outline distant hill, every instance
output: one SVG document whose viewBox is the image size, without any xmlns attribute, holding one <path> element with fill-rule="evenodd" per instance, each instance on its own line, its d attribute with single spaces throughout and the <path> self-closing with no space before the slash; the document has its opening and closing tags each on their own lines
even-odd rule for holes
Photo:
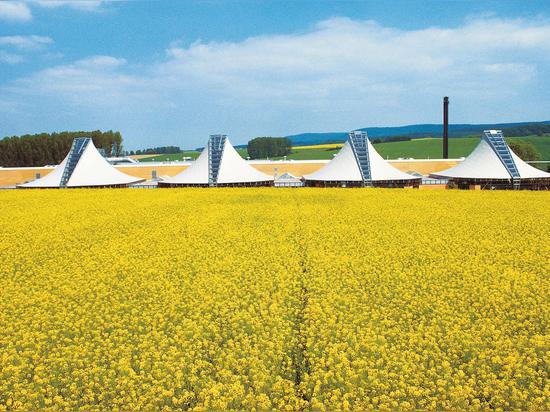
<svg viewBox="0 0 550 412">
<path fill-rule="evenodd" d="M 367 131 L 370 138 L 383 138 L 397 136 L 406 136 L 411 138 L 436 137 L 441 137 L 442 133 L 442 124 L 418 124 L 416 125 L 411 125 L 391 127 L 367 127 L 356 130 Z M 461 137 L 473 135 L 479 135 L 483 130 L 492 129 L 501 129 L 514 128 L 532 125 L 550 125 L 550 121 L 544 121 L 540 122 L 499 123 L 495 124 L 453 124 L 449 125 L 449 137 Z M 342 142 L 347 139 L 348 132 L 328 132 L 326 133 L 305 133 L 287 136 L 292 142 L 293 146 Z"/>
</svg>

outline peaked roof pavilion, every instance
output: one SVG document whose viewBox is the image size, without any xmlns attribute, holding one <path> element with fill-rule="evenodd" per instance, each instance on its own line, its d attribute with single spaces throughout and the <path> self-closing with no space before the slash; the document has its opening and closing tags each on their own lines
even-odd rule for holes
<svg viewBox="0 0 550 412">
<path fill-rule="evenodd" d="M 164 187 L 191 186 L 202 186 L 206 187 L 223 186 L 272 186 L 274 178 L 259 171 L 247 163 L 239 154 L 231 144 L 226 135 L 217 134 L 219 135 L 211 135 L 207 145 L 196 160 L 186 169 L 177 175 L 159 182 L 159 186 Z"/>
<path fill-rule="evenodd" d="M 510 149 L 505 140 L 501 130 L 485 130 L 483 134 L 480 143 L 468 157 L 458 165 L 446 170 L 430 175 L 437 178 L 446 178 L 463 184 L 500 184 L 509 185 L 514 188 L 531 185 L 550 184 L 550 174 L 536 168 L 528 164 L 520 158 Z"/>
<path fill-rule="evenodd" d="M 87 137 L 74 138 L 70 151 L 63 161 L 51 172 L 45 176 L 36 180 L 17 185 L 18 188 L 49 188 L 82 187 L 124 187 L 130 184 L 141 182 L 143 179 L 127 175 L 119 171 L 106 160 L 99 152 L 94 145 L 92 139 Z"/>
<path fill-rule="evenodd" d="M 309 175 L 303 175 L 307 186 L 370 186 L 393 187 L 416 186 L 420 184 L 421 178 L 403 172 L 395 168 L 380 156 L 371 143 L 366 132 L 360 131 L 349 132 L 349 138 L 335 157 L 323 168 Z"/>
</svg>

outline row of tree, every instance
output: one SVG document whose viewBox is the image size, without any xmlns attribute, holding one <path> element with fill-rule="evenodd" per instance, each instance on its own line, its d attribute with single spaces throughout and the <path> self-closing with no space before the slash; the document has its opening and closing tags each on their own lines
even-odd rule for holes
<svg viewBox="0 0 550 412">
<path fill-rule="evenodd" d="M 177 146 L 160 146 L 162 147 L 148 148 L 143 150 L 129 151 L 128 154 L 131 155 L 154 154 L 176 154 L 181 152 L 182 150 Z"/>
<path fill-rule="evenodd" d="M 29 135 L 6 137 L 0 141 L 0 166 L 13 167 L 55 165 L 60 163 L 68 153 L 75 137 L 91 137 L 95 146 L 99 149 L 103 149 L 107 156 L 117 156 L 121 155 L 122 149 L 122 137 L 120 132 L 115 132 L 110 130 L 106 132 L 97 130 L 89 132 L 83 131 L 52 133 L 51 134 L 45 133 Z"/>
<path fill-rule="evenodd" d="M 257 159 L 279 157 L 289 155 L 291 151 L 292 144 L 289 138 L 283 137 L 258 137 L 249 141 L 247 147 L 248 153 L 251 159 Z"/>
<path fill-rule="evenodd" d="M 506 136 L 528 136 L 533 135 L 542 136 L 546 134 L 550 134 L 550 124 L 542 124 L 530 124 L 519 126 L 506 128 L 502 130 Z"/>
</svg>

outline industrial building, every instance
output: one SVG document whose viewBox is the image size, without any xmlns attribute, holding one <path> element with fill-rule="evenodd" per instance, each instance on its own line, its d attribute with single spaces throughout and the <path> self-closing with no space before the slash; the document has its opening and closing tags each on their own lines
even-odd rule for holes
<svg viewBox="0 0 550 412">
<path fill-rule="evenodd" d="M 48 174 L 46 176 L 15 186 L 18 188 L 65 188 L 88 187 L 126 187 L 131 184 L 137 183 L 143 181 L 143 179 L 130 176 L 119 171 L 102 156 L 94 145 L 91 138 L 82 137 L 74 139 L 70 150 L 65 159 Z"/>
<path fill-rule="evenodd" d="M 228 186 L 272 186 L 274 178 L 259 171 L 247 163 L 239 154 L 231 144 L 226 135 L 219 134 L 210 136 L 208 143 L 199 156 L 188 168 L 175 176 L 164 180 L 158 183 L 158 187 L 179 187 L 194 186 L 205 187 Z"/>
<path fill-rule="evenodd" d="M 461 163 L 447 170 L 431 174 L 430 177 L 447 179 L 461 188 L 466 189 L 479 187 L 481 189 L 524 189 L 537 190 L 550 189 L 550 174 L 529 165 L 520 158 L 510 149 L 505 140 L 501 130 L 485 130 L 480 142 L 471 154 Z"/>
<path fill-rule="evenodd" d="M 304 176 L 306 186 L 323 187 L 417 187 L 421 184 L 421 177 L 410 175 L 395 168 L 380 156 L 369 140 L 366 132 L 360 131 L 350 132 L 348 139 L 342 148 L 328 164 L 318 171 Z"/>
</svg>

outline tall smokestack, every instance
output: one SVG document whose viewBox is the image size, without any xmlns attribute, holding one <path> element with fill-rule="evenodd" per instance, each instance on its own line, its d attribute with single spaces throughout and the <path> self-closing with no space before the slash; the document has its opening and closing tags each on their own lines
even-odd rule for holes
<svg viewBox="0 0 550 412">
<path fill-rule="evenodd" d="M 448 97 L 444 97 L 443 102 L 443 156 L 444 160 L 449 158 L 448 149 L 448 113 L 449 99 Z"/>
</svg>

